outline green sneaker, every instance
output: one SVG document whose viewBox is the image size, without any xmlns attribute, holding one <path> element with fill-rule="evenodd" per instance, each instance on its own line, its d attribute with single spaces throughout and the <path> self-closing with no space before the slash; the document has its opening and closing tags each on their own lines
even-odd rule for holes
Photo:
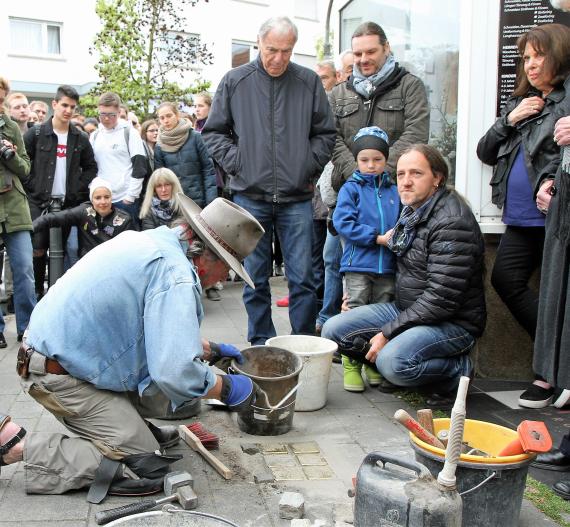
<svg viewBox="0 0 570 527">
<path fill-rule="evenodd" d="M 363 369 L 364 375 L 367 381 L 370 386 L 375 387 L 379 385 L 383 379 L 380 373 L 374 367 L 364 364 Z"/>
<path fill-rule="evenodd" d="M 365 389 L 364 381 L 361 375 L 362 364 L 343 355 L 342 358 L 342 362 L 344 370 L 344 376 L 343 381 L 344 389 L 351 392 L 363 392 Z"/>
</svg>

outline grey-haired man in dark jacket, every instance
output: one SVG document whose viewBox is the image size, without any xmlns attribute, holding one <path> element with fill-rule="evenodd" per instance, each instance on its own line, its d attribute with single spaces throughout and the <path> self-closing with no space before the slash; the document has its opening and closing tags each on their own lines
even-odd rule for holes
<svg viewBox="0 0 570 527">
<path fill-rule="evenodd" d="M 283 252 L 289 286 L 289 314 L 293 334 L 315 334 L 316 298 L 314 289 L 311 253 L 312 241 L 312 211 L 311 202 L 315 181 L 330 158 L 335 139 L 335 129 L 332 115 L 321 81 L 316 73 L 289 61 L 297 38 L 297 28 L 287 17 L 271 18 L 261 26 L 258 36 L 259 56 L 251 62 L 227 72 L 218 88 L 202 135 L 214 159 L 230 177 L 230 187 L 234 195 L 234 201 L 255 216 L 265 229 L 265 234 L 255 250 L 245 261 L 245 267 L 255 283 L 255 289 L 245 285 L 244 300 L 248 314 L 248 340 L 253 344 L 262 344 L 276 333 L 271 317 L 271 297 L 269 283 L 271 264 L 271 234 L 275 223 Z"/>
</svg>

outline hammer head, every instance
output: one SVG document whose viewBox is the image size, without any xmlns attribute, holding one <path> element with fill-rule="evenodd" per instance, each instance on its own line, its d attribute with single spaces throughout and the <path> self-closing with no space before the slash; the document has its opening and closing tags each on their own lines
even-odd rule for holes
<svg viewBox="0 0 570 527">
<path fill-rule="evenodd" d="M 193 478 L 189 472 L 185 471 L 175 471 L 169 473 L 165 476 L 164 483 L 164 492 L 166 496 L 170 496 L 174 494 L 178 488 L 182 487 L 187 486 L 191 489 L 193 488 Z"/>
<path fill-rule="evenodd" d="M 195 509 L 198 503 L 198 499 L 192 487 L 190 485 L 186 486 L 183 486 L 176 489 L 177 500 L 182 508 L 185 510 Z"/>
</svg>

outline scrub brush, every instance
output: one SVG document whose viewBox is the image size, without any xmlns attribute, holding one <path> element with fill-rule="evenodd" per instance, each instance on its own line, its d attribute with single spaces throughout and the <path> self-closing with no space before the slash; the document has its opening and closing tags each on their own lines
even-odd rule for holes
<svg viewBox="0 0 570 527">
<path fill-rule="evenodd" d="M 186 426 L 200 441 L 207 450 L 214 450 L 219 448 L 219 437 L 215 434 L 209 431 L 208 431 L 200 422 L 196 422 Z"/>
</svg>

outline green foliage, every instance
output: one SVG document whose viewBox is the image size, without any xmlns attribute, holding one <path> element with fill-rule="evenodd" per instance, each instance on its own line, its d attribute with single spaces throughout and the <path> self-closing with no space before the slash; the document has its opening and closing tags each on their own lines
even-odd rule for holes
<svg viewBox="0 0 570 527">
<path fill-rule="evenodd" d="M 159 103 L 166 100 L 187 104 L 191 103 L 191 95 L 209 87 L 209 83 L 200 82 L 198 86 L 183 87 L 178 81 L 183 81 L 192 66 L 211 63 L 212 55 L 198 38 L 181 32 L 180 28 L 186 27 L 187 22 L 183 14 L 188 6 L 193 6 L 200 0 L 97 0 L 96 11 L 101 20 L 102 27 L 95 39 L 93 49 L 100 56 L 96 67 L 100 80 L 87 97 L 82 98 L 82 105 L 87 115 L 94 114 L 96 107 L 96 97 L 107 90 L 118 93 L 128 106 L 143 120 L 151 115 L 155 106 Z"/>
<path fill-rule="evenodd" d="M 528 476 L 525 491 L 524 497 L 533 503 L 539 510 L 562 526 L 566 527 L 570 527 L 570 523 L 568 519 L 570 515 L 570 503 L 557 496 L 549 487 Z"/>
</svg>

